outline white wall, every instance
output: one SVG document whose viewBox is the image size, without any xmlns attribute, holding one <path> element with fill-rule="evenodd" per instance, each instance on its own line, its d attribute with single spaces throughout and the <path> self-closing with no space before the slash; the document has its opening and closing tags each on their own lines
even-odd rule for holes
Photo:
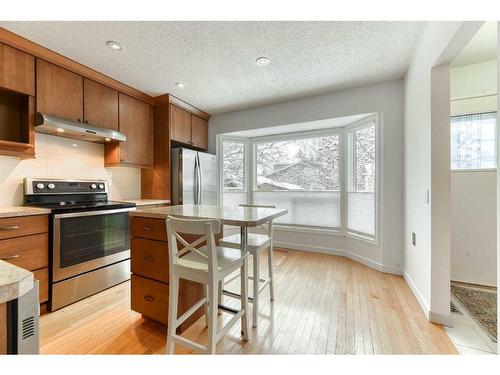
<svg viewBox="0 0 500 375">
<path fill-rule="evenodd" d="M 428 318 L 436 322 L 449 323 L 450 231 L 450 214 L 449 210 L 450 190 L 449 152 L 449 77 L 447 63 L 456 56 L 479 28 L 482 23 L 464 22 L 431 22 L 426 29 L 414 55 L 405 79 L 404 172 L 404 275 Z M 411 244 L 412 232 L 416 233 L 416 247 Z"/>
<path fill-rule="evenodd" d="M 335 235 L 303 233 L 281 230 L 276 230 L 276 238 L 278 245 L 300 249 L 347 255 L 377 269 L 400 274 L 402 263 L 403 183 L 403 129 L 404 91 L 402 79 L 312 97 L 212 116 L 209 125 L 209 148 L 212 153 L 216 151 L 216 134 L 319 120 L 366 113 L 381 112 L 381 161 L 381 205 L 383 209 L 381 219 L 382 228 L 379 247 L 354 239 Z"/>
<path fill-rule="evenodd" d="M 487 171 L 485 172 L 452 172 L 452 227 L 451 250 L 451 280 L 491 286 L 496 286 L 496 277 L 497 273 L 496 264 L 496 171 Z"/>
<path fill-rule="evenodd" d="M 110 185 L 110 199 L 132 199 L 141 197 L 141 173 L 139 168 L 122 167 L 104 168 L 104 146 L 100 144 L 75 140 L 42 134 L 36 134 L 35 140 L 36 158 L 22 160 L 14 157 L 0 156 L 0 207 L 23 205 L 23 177 L 102 179 L 107 180 Z"/>
<path fill-rule="evenodd" d="M 495 286 L 497 274 L 496 261 L 496 171 L 464 171 L 452 171 L 451 182 L 451 195 L 452 199 L 451 210 L 452 225 L 451 238 L 451 279 L 456 281 Z M 497 105 L 497 61 L 493 60 L 450 69 L 450 83 L 451 115 L 457 115 L 492 111 L 496 111 Z"/>
</svg>

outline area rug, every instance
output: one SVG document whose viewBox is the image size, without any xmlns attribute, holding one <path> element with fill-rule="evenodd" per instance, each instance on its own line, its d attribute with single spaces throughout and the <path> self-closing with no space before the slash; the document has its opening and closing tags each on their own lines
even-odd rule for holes
<svg viewBox="0 0 500 375">
<path fill-rule="evenodd" d="M 451 294 L 456 297 L 471 316 L 486 334 L 495 342 L 497 342 L 497 294 L 495 289 L 491 288 L 483 288 L 475 285 L 471 285 L 460 283 L 451 283 Z"/>
</svg>

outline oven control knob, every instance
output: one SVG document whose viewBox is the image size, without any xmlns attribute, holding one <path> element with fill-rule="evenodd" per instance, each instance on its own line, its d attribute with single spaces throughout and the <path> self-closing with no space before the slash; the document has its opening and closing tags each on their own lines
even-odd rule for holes
<svg viewBox="0 0 500 375">
<path fill-rule="evenodd" d="M 104 189 L 104 184 L 99 184 L 99 189 Z"/>
<path fill-rule="evenodd" d="M 46 186 L 50 189 L 54 189 L 55 188 L 55 184 L 51 183 L 50 183 Z"/>
<path fill-rule="evenodd" d="M 42 189 L 46 186 L 42 183 L 37 183 L 36 186 L 37 189 Z"/>
<path fill-rule="evenodd" d="M 91 184 L 90 187 L 92 189 L 96 189 L 97 187 L 97 185 L 95 184 Z"/>
</svg>

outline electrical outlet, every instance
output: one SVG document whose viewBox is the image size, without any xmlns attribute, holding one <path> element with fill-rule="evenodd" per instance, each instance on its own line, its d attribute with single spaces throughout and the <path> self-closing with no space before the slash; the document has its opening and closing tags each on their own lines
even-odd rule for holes
<svg viewBox="0 0 500 375">
<path fill-rule="evenodd" d="M 415 246 L 416 246 L 416 236 L 415 232 L 412 232 L 412 245 Z"/>
</svg>

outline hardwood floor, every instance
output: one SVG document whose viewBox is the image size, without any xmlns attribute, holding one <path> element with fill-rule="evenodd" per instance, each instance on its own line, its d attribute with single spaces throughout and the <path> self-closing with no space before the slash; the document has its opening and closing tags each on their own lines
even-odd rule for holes
<svg viewBox="0 0 500 375">
<path fill-rule="evenodd" d="M 218 353 L 239 354 L 306 354 L 457 354 L 456 349 L 442 327 L 427 321 L 416 300 L 402 277 L 379 272 L 344 257 L 295 251 L 275 250 L 275 302 L 269 303 L 268 290 L 261 295 L 261 313 L 258 327 L 250 330 L 249 340 L 246 344 L 240 340 L 240 327 L 237 323 L 218 344 Z M 144 319 L 138 314 L 130 310 L 130 286 L 127 282 L 55 312 L 43 315 L 40 322 L 41 354 L 140 354 L 165 353 L 166 330 L 159 324 Z M 203 317 L 185 332 L 186 337 L 205 343 L 208 334 Z M 225 297 L 225 304 L 238 307 L 239 301 Z M 185 348 L 176 344 L 176 353 L 191 353 Z M 219 324 L 230 319 L 230 315 L 223 314 L 219 319 Z"/>
</svg>

